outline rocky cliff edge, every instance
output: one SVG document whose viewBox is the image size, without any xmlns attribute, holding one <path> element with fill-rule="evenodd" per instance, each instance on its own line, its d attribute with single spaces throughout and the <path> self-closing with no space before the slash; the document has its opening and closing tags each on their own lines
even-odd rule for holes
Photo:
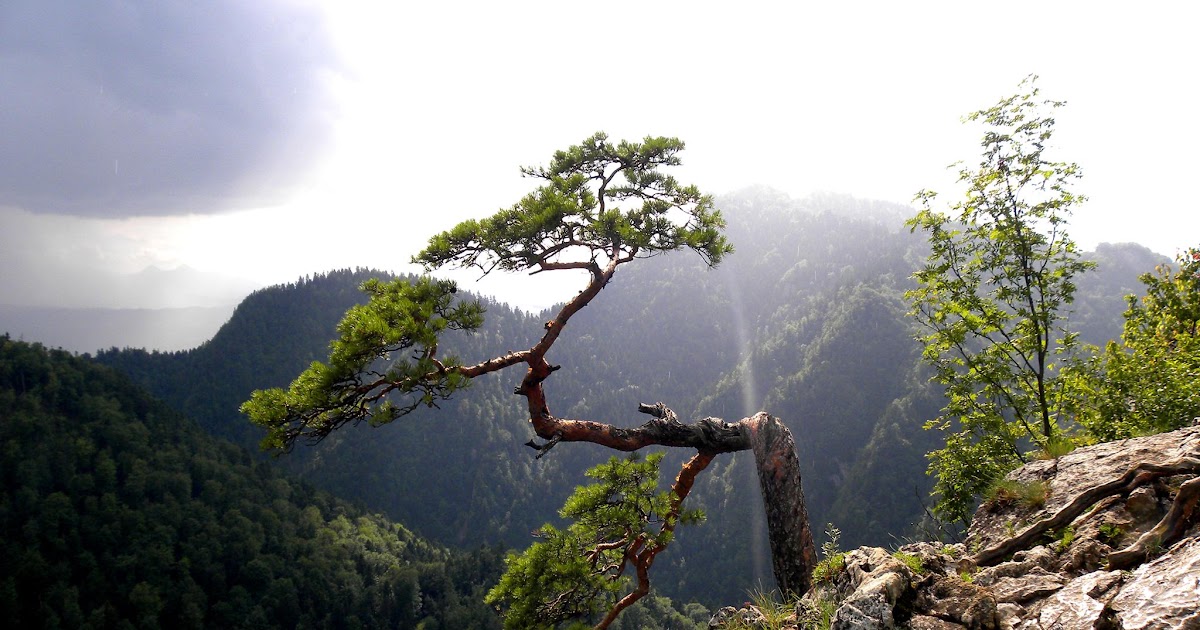
<svg viewBox="0 0 1200 630">
<path fill-rule="evenodd" d="M 922 542 L 906 545 L 895 551 L 865 547 L 846 553 L 844 567 L 809 591 L 781 621 L 754 607 L 720 609 L 713 619 L 712 628 L 793 628 L 953 630 L 1069 630 L 1091 628 L 1103 630 L 1200 629 L 1200 426 L 1192 426 L 1178 431 L 1081 448 L 1055 459 L 1033 461 L 1009 475 L 1012 491 L 979 507 L 964 543 L 949 545 Z"/>
</svg>

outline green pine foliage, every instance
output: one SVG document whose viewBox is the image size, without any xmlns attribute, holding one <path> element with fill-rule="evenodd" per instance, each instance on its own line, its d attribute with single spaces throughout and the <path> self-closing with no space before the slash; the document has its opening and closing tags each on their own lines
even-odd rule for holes
<svg viewBox="0 0 1200 630">
<path fill-rule="evenodd" d="M 8 628 L 333 628 L 498 627 L 499 619 L 482 603 L 483 585 L 499 573 L 502 552 L 494 547 L 469 554 L 436 548 L 404 528 L 284 478 L 234 445 L 212 439 L 183 417 L 154 400 L 116 372 L 70 354 L 14 341 L 6 336 L 0 338 L 0 613 Z"/>
<path fill-rule="evenodd" d="M 566 150 L 557 151 L 548 166 L 522 168 L 522 175 L 545 182 L 514 205 L 482 220 L 468 220 L 432 238 L 427 248 L 413 258 L 430 270 L 450 265 L 477 268 L 487 273 L 496 268 L 509 271 L 534 269 L 549 270 L 560 264 L 576 265 L 563 260 L 561 254 L 586 250 L 591 261 L 646 257 L 686 248 L 697 252 L 707 265 L 714 267 L 733 249 L 721 232 L 725 222 L 710 196 L 702 194 L 695 185 L 683 185 L 660 169 L 679 165 L 684 143 L 676 138 L 648 137 L 641 142 L 611 142 L 601 131 Z"/>
<path fill-rule="evenodd" d="M 590 303 L 611 280 L 620 264 L 685 248 L 695 251 L 711 268 L 732 250 L 722 233 L 725 223 L 710 198 L 694 186 L 682 186 L 659 168 L 678 165 L 683 143 L 671 138 L 647 138 L 642 142 L 612 144 L 599 132 L 580 144 L 556 153 L 549 167 L 522 169 L 523 174 L 546 182 L 515 205 L 483 221 L 467 221 L 431 239 L 428 247 L 412 259 L 432 272 L 446 266 L 475 267 L 487 274 L 494 269 L 550 271 L 587 270 L 590 276 L 587 286 L 544 325 L 545 335 L 526 350 L 476 358 L 473 366 L 437 358 L 443 331 L 474 331 L 482 325 L 482 308 L 476 303 L 453 300 L 454 283 L 423 278 L 414 283 L 365 283 L 369 303 L 352 308 L 340 322 L 328 363 L 315 362 L 285 389 L 256 390 L 240 410 L 269 431 L 263 447 L 287 452 L 298 438 L 317 443 L 339 428 L 368 418 L 375 427 L 449 398 L 471 380 L 510 367 L 528 364 L 529 372 L 516 393 L 525 396 L 536 431 L 552 447 L 564 433 L 539 425 L 539 421 L 555 421 L 546 407 L 542 380 L 562 366 L 551 366 L 544 358 L 573 314 Z M 669 542 L 656 537 L 648 541 L 627 539 L 624 555 L 638 555 L 634 547 L 659 550 Z M 591 604 L 601 593 L 585 588 L 567 608 Z M 649 559 L 638 556 L 639 596 L 645 592 Z M 664 523 L 661 536 L 670 537 L 675 523 Z M 679 509 L 674 505 L 669 520 L 675 519 Z"/>
<path fill-rule="evenodd" d="M 634 454 L 624 459 L 615 457 L 585 473 L 596 483 L 577 487 L 559 512 L 559 516 L 572 522 L 565 529 L 545 524 L 534 534 L 540 539 L 520 554 L 510 554 L 506 560 L 507 570 L 497 585 L 488 593 L 487 601 L 505 610 L 505 627 L 515 629 L 550 628 L 575 620 L 585 620 L 611 608 L 627 587 L 626 571 L 632 569 L 626 555 L 642 549 L 667 546 L 671 541 L 673 527 L 661 527 L 676 518 L 682 523 L 695 523 L 702 519 L 700 512 L 693 510 L 672 517 L 672 492 L 658 490 L 659 468 L 663 453 L 654 453 L 642 460 Z"/>
<path fill-rule="evenodd" d="M 483 627 L 498 620 L 478 604 L 499 563 L 492 547 L 467 557 L 437 550 L 400 528 L 280 478 L 275 470 L 296 474 L 449 543 L 473 548 L 486 541 L 519 545 L 598 455 L 586 449 L 561 449 L 536 463 L 522 444 L 530 435 L 509 379 L 488 377 L 464 392 L 454 379 L 404 390 L 405 398 L 351 416 L 326 414 L 366 383 L 354 380 L 367 365 L 401 384 L 449 365 L 528 346 L 544 320 L 453 291 L 450 284 L 347 269 L 254 293 L 213 340 L 187 353 L 111 350 L 98 358 L 127 372 L 213 433 L 250 447 L 264 436 L 236 412 L 253 390 L 268 391 L 255 407 L 312 410 L 308 433 L 273 413 L 258 413 L 271 447 L 286 448 L 297 439 L 328 439 L 271 464 L 226 445 L 194 446 L 195 430 L 164 406 L 78 387 L 119 381 L 78 368 L 27 369 L 44 350 L 7 344 L 0 393 L 5 493 L 0 511 L 5 534 L 0 607 L 17 624 L 68 625 L 363 625 Z M 686 419 L 709 414 L 733 419 L 768 407 L 797 433 L 813 521 L 842 521 L 851 546 L 905 535 L 929 486 L 920 453 L 942 447 L 940 465 L 968 510 L 977 480 L 999 476 L 1037 442 L 1053 447 L 1064 411 L 978 423 L 937 443 L 916 428 L 945 402 L 926 385 L 899 296 L 914 289 L 908 274 L 927 248 L 965 258 L 979 272 L 988 253 L 954 240 L 967 233 L 1005 244 L 1020 221 L 969 224 L 925 210 L 922 226 L 942 233 L 928 245 L 899 228 L 908 209 L 832 195 L 794 201 L 767 189 L 744 190 L 715 202 L 658 171 L 677 162 L 682 142 L 661 138 L 615 145 L 600 133 L 527 173 L 543 185 L 508 210 L 438 235 L 418 258 L 425 263 L 527 270 L 566 238 L 598 254 L 652 257 L 622 271 L 555 347 L 554 411 L 565 417 L 641 420 L 631 412 L 639 401 L 666 400 Z M 1145 257 L 1118 245 L 1098 251 L 1099 273 L 1075 277 L 1085 266 L 1061 229 L 1077 197 L 1067 186 L 1079 173 L 1074 165 L 1039 161 L 1054 119 L 1033 114 L 1033 92 L 974 115 L 986 124 L 1014 124 L 1018 133 L 988 135 L 982 168 L 961 172 L 971 191 L 962 211 L 1013 179 L 1036 190 L 1027 214 L 1050 234 L 1026 233 L 1028 247 L 1062 255 L 1046 267 L 1051 307 L 1079 298 L 1071 324 L 1100 344 L 1117 333 L 1119 301 Z M 1127 318 L 1124 345 L 1112 345 L 1090 384 L 1095 414 L 1064 404 L 1097 436 L 1123 436 L 1172 427 L 1196 414 L 1194 285 L 1186 274 L 1160 272 Z M 708 508 L 715 527 L 677 532 L 686 542 L 662 558 L 656 589 L 714 604 L 733 601 L 766 576 L 752 571 L 757 493 L 748 457 L 715 462 L 688 500 Z M 966 330 L 998 331 L 1022 305 L 992 308 L 967 298 L 940 316 L 961 323 L 950 343 Z M 1013 329 L 1019 339 L 1038 339 L 1049 357 L 1074 339 L 1051 333 L 1064 309 Z M 685 614 L 649 598 L 627 611 L 616 627 L 650 617 L 648 628 Z M 562 550 L 580 551 L 588 540 L 566 529 L 539 529 Z M 38 428 L 74 425 L 84 437 L 34 444 Z M 582 581 L 581 569 L 549 555 L 538 566 L 562 565 L 569 580 Z M 383 424 L 409 411 L 407 419 L 370 434 L 340 424 Z M 1035 150 L 1007 155 L 1001 148 L 1024 135 Z M 977 363 L 965 371 L 999 382 L 991 364 Z M 695 250 L 701 258 L 653 256 L 679 247 Z M 1000 266 L 999 279 L 1016 278 L 1031 266 Z M 1050 399 L 1065 391 L 1046 362 Z M 618 173 L 596 169 L 601 162 L 624 166 Z M 94 537 L 118 551 L 93 551 Z M 1020 385 L 1026 400 L 1040 387 Z M 138 423 L 120 422 L 132 408 Z M 716 230 L 728 219 L 727 241 Z M 288 382 L 309 367 L 294 389 Z"/>
<path fill-rule="evenodd" d="M 610 627 L 613 630 L 709 630 L 709 622 L 712 617 L 712 612 L 701 604 L 694 602 L 678 605 L 670 599 L 656 594 L 652 591 L 632 606 L 624 611 Z"/>
<path fill-rule="evenodd" d="M 456 287 L 452 281 L 421 278 L 414 281 L 369 279 L 361 286 L 369 301 L 349 308 L 337 326 L 338 338 L 331 343 L 328 362 L 315 361 L 286 388 L 259 389 L 240 408 L 254 423 L 268 430 L 260 445 L 267 450 L 290 451 L 297 439 L 317 443 L 345 424 L 368 420 L 372 426 L 380 426 L 410 413 L 419 406 L 432 407 L 469 385 L 469 380 L 453 369 L 460 364 L 453 356 L 437 357 L 438 344 L 445 331 L 474 331 L 483 324 L 483 306 L 477 301 L 455 301 Z"/>
<path fill-rule="evenodd" d="M 560 493 L 553 489 L 588 467 L 585 461 L 566 469 L 560 457 L 534 461 L 522 443 L 528 439 L 521 407 L 513 404 L 512 383 L 496 377 L 479 381 L 439 408 L 418 407 L 403 421 L 378 429 L 348 427 L 311 448 L 298 448 L 286 457 L 270 458 L 273 466 L 342 497 L 365 505 L 440 543 L 470 548 L 485 544 L 517 545 L 559 506 L 571 487 Z M 292 284 L 261 290 L 248 297 L 211 341 L 194 350 L 174 353 L 149 353 L 139 350 L 109 350 L 96 357 L 101 362 L 118 368 L 212 432 L 257 452 L 265 431 L 247 422 L 237 408 L 254 390 L 285 386 L 311 363 L 328 357 L 330 343 L 345 312 L 368 298 L 359 288 L 373 277 L 416 281 L 411 275 L 395 278 L 379 271 L 359 269 L 319 274 Z M 541 320 L 501 304 L 463 292 L 457 296 L 465 302 L 478 302 L 488 310 L 484 326 L 471 335 L 448 330 L 437 356 L 475 357 L 498 354 L 524 343 L 531 329 L 539 329 Z"/>
<path fill-rule="evenodd" d="M 113 348 L 97 353 L 96 360 L 121 370 L 151 393 L 164 400 L 212 434 L 257 451 L 264 432 L 236 411 L 252 389 L 282 386 L 315 361 L 326 357 L 339 320 L 348 309 L 365 301 L 361 285 L 373 278 L 388 280 L 394 277 L 373 269 L 336 270 L 304 277 L 292 283 L 255 291 L 238 305 L 229 321 L 208 342 L 188 351 L 164 352 Z"/>
</svg>

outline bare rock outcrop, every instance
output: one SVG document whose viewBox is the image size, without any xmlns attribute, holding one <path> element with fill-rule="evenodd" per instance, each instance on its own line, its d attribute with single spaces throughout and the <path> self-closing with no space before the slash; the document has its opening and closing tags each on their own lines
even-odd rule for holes
<svg viewBox="0 0 1200 630">
<path fill-rule="evenodd" d="M 819 625 L 812 614 L 822 604 L 836 607 L 828 621 L 834 629 L 1009 630 L 1200 630 L 1200 455 L 1200 425 L 1176 431 L 1082 448 L 1056 459 L 1031 462 L 1008 477 L 1020 483 L 1045 485 L 1045 500 L 1039 506 L 1014 500 L 988 503 L 978 509 L 964 545 L 915 543 L 891 552 L 877 548 L 862 548 L 846 553 L 845 568 L 826 583 L 818 584 L 801 601 L 786 628 L 805 628 Z"/>
<path fill-rule="evenodd" d="M 1200 629 L 1200 538 L 1193 537 L 1181 542 L 1164 555 L 1136 569 L 1108 605 L 1114 616 L 1120 619 L 1123 630 L 1178 629 Z"/>
</svg>

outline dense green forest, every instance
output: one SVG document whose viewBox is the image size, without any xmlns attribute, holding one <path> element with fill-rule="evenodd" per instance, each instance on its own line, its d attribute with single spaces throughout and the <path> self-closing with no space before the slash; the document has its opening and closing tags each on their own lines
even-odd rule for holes
<svg viewBox="0 0 1200 630">
<path fill-rule="evenodd" d="M 282 468 L 344 498 L 362 502 L 441 542 L 468 547 L 497 540 L 511 546 L 525 543 L 528 533 L 556 511 L 563 497 L 550 494 L 564 476 L 560 460 L 534 460 L 522 443 L 527 440 L 520 408 L 512 404 L 511 384 L 491 378 L 440 409 L 421 410 L 407 421 L 376 432 L 363 425 L 334 435 L 314 448 L 300 447 L 275 461 Z M 102 352 L 96 359 L 120 369 L 212 432 L 256 451 L 262 434 L 236 410 L 252 389 L 267 384 L 286 384 L 298 371 L 326 355 L 335 324 L 347 308 L 363 298 L 357 287 L 366 279 L 387 275 L 373 270 L 342 270 L 307 278 L 296 283 L 253 293 L 237 308 L 231 320 L 209 343 L 185 353 L 148 353 L 137 350 Z M 537 319 L 499 304 L 489 304 L 488 328 L 475 336 L 457 338 L 455 350 L 469 356 L 493 352 L 538 329 Z"/>
<path fill-rule="evenodd" d="M 493 546 L 469 552 L 450 551 L 426 541 L 402 527 L 286 477 L 240 447 L 208 435 L 183 416 L 147 395 L 118 372 L 62 351 L 54 351 L 1 336 L 0 345 L 0 609 L 6 628 L 435 628 L 498 627 L 498 617 L 481 601 L 486 588 L 499 574 L 503 549 Z"/>
<path fill-rule="evenodd" d="M 753 188 L 719 199 L 736 252 L 716 271 L 685 255 L 649 258 L 619 275 L 600 298 L 576 317 L 555 350 L 554 362 L 564 365 L 549 394 L 557 415 L 640 425 L 636 403 L 664 401 L 687 420 L 709 415 L 736 419 L 762 409 L 782 418 L 796 435 L 811 516 L 817 525 L 832 521 L 842 530 L 844 544 L 884 543 L 916 533 L 930 485 L 924 456 L 941 438 L 920 428 L 944 403 L 920 367 L 902 295 L 926 245 L 903 227 L 909 208 L 830 194 L 795 200 L 766 188 Z M 494 543 L 523 548 L 533 530 L 551 517 L 586 469 L 609 456 L 602 448 L 573 444 L 537 461 L 523 444 L 531 435 L 511 383 L 493 375 L 438 409 L 423 410 L 384 428 L 339 431 L 315 447 L 301 447 L 276 461 L 278 466 L 340 496 L 359 501 L 441 543 L 467 548 Z M 261 435 L 236 410 L 253 389 L 284 385 L 312 361 L 323 358 L 341 313 L 364 297 L 355 287 L 376 271 L 336 271 L 252 294 L 211 341 L 189 352 L 163 353 L 113 349 L 97 358 L 121 369 L 212 432 L 252 448 Z M 672 597 L 712 604 L 740 599 L 759 581 L 769 585 L 770 569 L 753 466 L 736 456 L 719 459 L 703 476 L 689 501 L 706 510 L 709 523 L 685 530 L 659 566 L 670 565 L 654 584 Z M 1166 259 L 1136 245 L 1104 245 L 1092 254 L 1100 268 L 1081 278 L 1072 323 L 1089 342 L 1101 343 L 1120 334 L 1124 294 L 1138 291 L 1137 275 Z M 469 360 L 527 346 L 540 334 L 543 318 L 489 302 L 485 326 L 476 336 L 452 338 L 446 348 Z"/>
</svg>

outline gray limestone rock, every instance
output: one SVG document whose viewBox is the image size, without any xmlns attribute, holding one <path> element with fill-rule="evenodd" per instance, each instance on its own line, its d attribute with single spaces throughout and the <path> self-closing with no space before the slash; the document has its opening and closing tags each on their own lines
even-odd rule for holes
<svg viewBox="0 0 1200 630">
<path fill-rule="evenodd" d="M 1166 554 L 1138 568 L 1110 604 L 1124 630 L 1200 630 L 1200 538 L 1189 538 L 1179 543 Z"/>
<path fill-rule="evenodd" d="M 978 567 L 970 552 L 1011 537 L 1014 523 L 1018 530 L 1047 517 L 1089 489 L 1112 482 L 1137 465 L 1164 464 L 1186 457 L 1200 459 L 1200 425 L 1169 433 L 1082 448 L 1058 459 L 1031 462 L 1010 476 L 1018 480 L 1046 482 L 1050 490 L 1045 506 L 1038 508 L 1013 504 L 979 509 L 965 545 L 912 543 L 899 550 L 920 560 L 920 568 L 915 570 L 883 548 L 861 548 L 845 554 L 845 570 L 807 595 L 809 605 L 817 601 L 838 602 L 831 627 L 841 630 L 882 630 L 896 628 L 916 630 L 1200 630 L 1200 507 L 1194 507 L 1182 539 L 1156 558 L 1128 572 L 1107 570 L 1106 564 L 1114 548 L 1137 540 L 1171 509 L 1180 485 L 1192 475 L 1161 479 L 1125 495 L 1119 493 L 1095 499 L 1070 522 L 1071 544 L 1064 549 L 1053 541 L 1066 539 L 1048 530 L 1026 543 L 1035 546 L 1012 553 L 1012 557 L 994 566 Z M 715 614 L 712 627 L 723 627 L 734 619 L 745 620 L 749 609 L 726 608 Z M 799 609 L 789 629 L 811 622 L 810 608 Z"/>
<path fill-rule="evenodd" d="M 997 604 L 997 612 L 1000 630 L 1015 630 L 1022 622 L 1026 612 L 1025 608 L 1017 604 L 1009 602 L 1002 602 Z"/>
<path fill-rule="evenodd" d="M 917 610 L 921 613 L 957 623 L 973 630 L 993 630 L 999 627 L 996 598 L 988 589 L 963 581 L 956 577 L 936 577 L 929 586 L 918 591 Z"/>
<path fill-rule="evenodd" d="M 740 609 L 730 606 L 718 609 L 709 622 L 709 629 L 724 628 L 730 624 L 736 622 L 744 627 L 760 627 L 765 625 L 767 617 L 755 606 L 749 605 Z"/>
<path fill-rule="evenodd" d="M 842 603 L 836 612 L 831 625 L 831 630 L 889 630 L 896 627 L 893 613 L 893 606 L 887 602 L 885 594 L 880 591 L 872 591 L 868 592 L 856 591 L 853 595 Z"/>
<path fill-rule="evenodd" d="M 1118 478 L 1139 462 L 1163 463 L 1188 456 L 1200 457 L 1200 426 L 1192 426 L 1172 432 L 1105 443 L 1079 449 L 1055 459 L 1032 461 L 1010 474 L 1008 478 L 1021 482 L 1048 482 L 1049 488 L 1045 504 L 1036 508 L 1014 504 L 998 510 L 981 507 L 976 513 L 969 532 L 968 545 L 980 548 L 989 547 L 1011 536 L 1010 523 L 1030 523 L 1059 510 L 1087 489 Z M 1158 520 L 1158 508 L 1149 504 L 1154 497 L 1141 492 L 1130 511 L 1137 510 L 1147 527 Z"/>
<path fill-rule="evenodd" d="M 714 613 L 709 622 L 709 629 L 715 629 L 724 628 L 728 624 L 734 620 L 737 614 L 738 609 L 732 606 L 726 606 L 719 609 Z"/>
<path fill-rule="evenodd" d="M 945 574 L 956 572 L 957 559 L 966 555 L 964 545 L 956 545 L 938 544 L 926 542 L 916 542 L 907 544 L 899 548 L 899 552 L 907 554 L 918 559 L 926 573 Z"/>
<path fill-rule="evenodd" d="M 863 547 L 847 553 L 845 557 L 845 570 L 850 578 L 850 584 L 857 590 L 865 583 L 884 574 L 897 572 L 907 574 L 911 573 L 907 567 L 884 549 L 876 547 Z"/>
<path fill-rule="evenodd" d="M 1064 629 L 1083 628 L 1093 628 L 1104 612 L 1108 600 L 1112 598 L 1114 589 L 1121 579 L 1121 572 L 1107 572 L 1092 573 L 1072 581 L 1030 610 L 1023 623 L 1017 626 L 1022 630 L 1042 630 L 1046 628 L 1060 628 Z"/>
<path fill-rule="evenodd" d="M 903 563 L 881 548 L 865 547 L 850 552 L 846 555 L 845 564 L 850 586 L 853 590 L 842 600 L 834 616 L 832 627 L 842 630 L 876 630 L 896 627 L 896 607 L 903 602 L 908 603 L 912 601 L 912 571 Z"/>
<path fill-rule="evenodd" d="M 1153 488 L 1149 487 L 1143 487 L 1132 492 L 1125 502 L 1125 508 L 1134 518 L 1142 520 L 1147 520 L 1158 517 L 1160 511 L 1157 496 Z"/>
<path fill-rule="evenodd" d="M 1111 547 L 1094 539 L 1087 538 L 1073 544 L 1067 554 L 1062 568 L 1065 572 L 1076 574 L 1092 572 L 1103 568 L 1108 554 L 1112 551 Z"/>
<path fill-rule="evenodd" d="M 909 630 L 964 630 L 964 626 L 935 617 L 924 615 L 916 615 L 903 627 Z"/>
<path fill-rule="evenodd" d="M 1044 571 L 1053 567 L 1056 561 L 1055 555 L 1046 546 L 1040 546 L 1014 554 L 1013 560 L 980 570 L 974 578 L 974 584 L 981 586 L 991 586 L 1003 578 L 1023 576 L 1037 570 Z"/>
<path fill-rule="evenodd" d="M 998 602 L 1023 603 L 1046 597 L 1061 589 L 1066 582 L 1067 578 L 1047 571 L 1038 567 L 1023 575 L 999 578 L 991 588 L 993 594 Z"/>
</svg>

